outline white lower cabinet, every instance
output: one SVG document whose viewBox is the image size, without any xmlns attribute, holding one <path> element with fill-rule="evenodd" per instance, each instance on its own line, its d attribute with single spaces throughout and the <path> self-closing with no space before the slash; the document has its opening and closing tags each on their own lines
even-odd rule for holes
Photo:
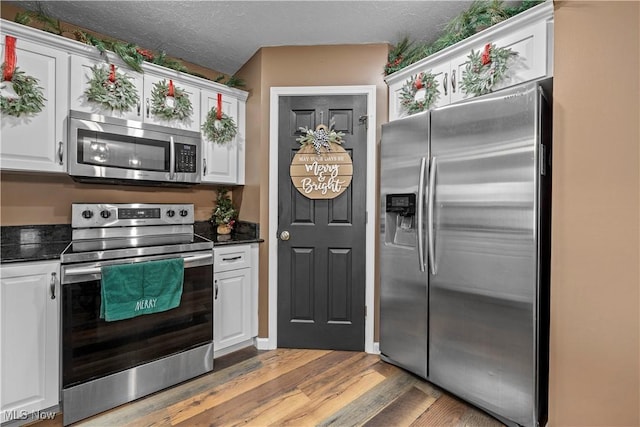
<svg viewBox="0 0 640 427">
<path fill-rule="evenodd" d="M 27 414 L 59 405 L 59 297 L 60 293 L 59 276 L 60 263 L 56 262 L 31 262 L 0 266 L 0 324 L 1 390 L 0 405 L 2 417 L 0 423 L 26 417 Z"/>
<path fill-rule="evenodd" d="M 253 339 L 257 334 L 257 295 L 258 291 L 257 276 L 257 244 L 248 244 L 244 245 L 236 245 L 214 248 L 214 353 L 216 357 L 253 344 Z"/>
</svg>

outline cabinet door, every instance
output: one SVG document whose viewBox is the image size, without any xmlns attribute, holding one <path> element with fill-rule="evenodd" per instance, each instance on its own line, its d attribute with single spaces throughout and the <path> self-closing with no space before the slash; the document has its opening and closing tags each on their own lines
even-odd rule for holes
<svg viewBox="0 0 640 427">
<path fill-rule="evenodd" d="M 127 111 L 114 110 L 98 102 L 88 100 L 85 92 L 89 86 L 89 82 L 93 77 L 93 67 L 97 66 L 108 72 L 111 66 L 103 60 L 80 56 L 71 55 L 70 77 L 70 81 L 75 83 L 70 86 L 70 102 L 71 110 L 74 110 L 132 120 L 142 121 L 142 116 L 143 78 L 142 74 L 133 71 L 124 66 L 116 65 L 116 72 L 130 78 L 129 80 L 137 89 L 138 99 L 138 103 Z"/>
<path fill-rule="evenodd" d="M 0 167 L 5 170 L 39 171 L 48 172 L 66 172 L 65 160 L 66 142 L 66 119 L 69 107 L 68 55 L 63 51 L 44 46 L 18 38 L 16 44 L 16 65 L 19 70 L 37 79 L 45 97 L 44 108 L 40 112 L 32 115 L 16 117 L 3 114 L 1 118 L 1 138 L 2 136 Z M 2 33 L 1 50 L 0 55 L 4 56 L 5 33 Z"/>
<path fill-rule="evenodd" d="M 145 71 L 144 78 L 144 114 L 143 121 L 149 123 L 175 128 L 200 132 L 200 89 L 181 82 L 168 76 L 155 75 Z M 189 117 L 182 120 L 166 119 L 152 113 L 152 93 L 155 85 L 163 81 L 168 85 L 170 80 L 173 80 L 175 87 L 183 90 L 190 101 L 193 110 Z"/>
<path fill-rule="evenodd" d="M 32 412 L 48 408 L 59 403 L 59 310 L 58 306 L 59 284 L 59 263 L 45 262 L 43 263 L 22 263 L 18 266 L 1 266 L 0 293 L 0 347 L 2 375 L 1 380 L 1 408 L 3 417 L 18 414 L 22 411 Z"/>
<path fill-rule="evenodd" d="M 239 148 L 238 136 L 231 141 L 222 145 L 208 140 L 203 133 L 202 138 L 203 163 L 202 168 L 203 173 L 202 178 L 202 182 L 215 183 L 226 183 L 233 184 L 237 183 L 238 173 L 238 146 Z M 202 107 L 201 110 L 201 122 L 204 123 L 210 110 L 217 107 L 217 92 L 209 91 L 202 91 L 201 96 Z M 239 122 L 238 103 L 237 99 L 223 95 L 222 100 L 222 112 L 234 120 L 240 132 Z"/>
<path fill-rule="evenodd" d="M 252 338 L 251 312 L 252 308 L 251 277 L 251 268 L 216 273 L 214 279 L 214 349 L 217 351 L 232 345 L 237 344 Z"/>
<path fill-rule="evenodd" d="M 496 85 L 495 90 L 512 86 L 520 83 L 537 79 L 546 76 L 548 68 L 547 41 L 547 23 L 543 21 L 533 24 L 507 35 L 497 39 L 493 42 L 496 46 L 509 48 L 513 51 L 518 53 L 518 57 L 509 69 L 507 74 L 503 80 Z"/>
</svg>

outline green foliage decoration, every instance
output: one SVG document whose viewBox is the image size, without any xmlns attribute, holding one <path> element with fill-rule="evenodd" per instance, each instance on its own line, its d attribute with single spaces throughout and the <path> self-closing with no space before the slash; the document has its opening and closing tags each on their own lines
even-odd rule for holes
<svg viewBox="0 0 640 427">
<path fill-rule="evenodd" d="M 27 75 L 16 67 L 11 80 L 15 92 L 19 98 L 8 98 L 0 95 L 0 111 L 10 116 L 19 117 L 23 115 L 32 115 L 41 112 L 44 107 L 44 99 L 43 88 L 39 86 L 36 78 Z M 0 76 L 4 74 L 5 63 L 0 68 Z"/>
<path fill-rule="evenodd" d="M 390 49 L 387 62 L 384 67 L 384 74 L 387 75 L 400 70 L 418 61 L 465 39 L 491 26 L 531 8 L 543 2 L 543 0 L 525 0 L 517 6 L 512 7 L 506 6 L 502 0 L 475 0 L 469 8 L 447 24 L 441 36 L 432 43 L 418 43 L 411 41 L 405 36 L 398 44 Z"/>
<path fill-rule="evenodd" d="M 517 53 L 508 48 L 499 48 L 492 44 L 488 44 L 484 52 L 472 50 L 468 57 L 468 62 L 462 73 L 461 88 L 465 93 L 477 96 L 492 92 L 494 86 L 502 80 L 505 76 L 511 61 L 517 57 Z"/>
<path fill-rule="evenodd" d="M 232 228 L 237 218 L 238 213 L 228 195 L 229 188 L 222 187 L 218 189 L 216 200 L 216 206 L 213 211 L 211 221 L 218 225 L 227 225 Z"/>
<path fill-rule="evenodd" d="M 184 92 L 185 91 L 175 86 L 174 91 L 175 104 L 172 108 L 166 105 L 166 100 L 169 90 L 169 83 L 165 80 L 163 80 L 154 84 L 151 93 L 151 113 L 166 120 L 184 120 L 190 117 L 193 112 L 192 104 L 189 98 Z"/>
<path fill-rule="evenodd" d="M 217 119 L 217 108 L 213 107 L 208 113 L 205 122 L 202 126 L 202 130 L 206 139 L 220 145 L 227 143 L 233 140 L 237 134 L 237 126 L 232 118 L 223 113 L 220 120 Z"/>
<path fill-rule="evenodd" d="M 88 100 L 102 104 L 104 107 L 123 112 L 129 111 L 137 105 L 139 101 L 139 96 L 135 86 L 131 81 L 131 77 L 123 73 L 115 71 L 115 80 L 110 83 L 109 78 L 110 72 L 107 68 L 96 65 L 92 67 L 92 76 L 88 83 L 88 87 L 85 91 Z"/>
<path fill-rule="evenodd" d="M 14 21 L 20 24 L 32 26 L 38 23 L 43 31 L 62 36 L 66 33 L 72 33 L 77 41 L 96 47 L 103 54 L 110 50 L 120 57 L 129 67 L 138 72 L 142 72 L 141 63 L 147 62 L 177 71 L 187 73 L 204 79 L 212 80 L 202 74 L 189 70 L 181 61 L 168 57 L 165 51 L 155 53 L 149 50 L 141 48 L 135 44 L 104 38 L 100 38 L 79 29 L 72 32 L 62 26 L 60 21 L 49 16 L 45 12 L 41 2 L 36 11 L 24 11 L 16 14 Z M 241 79 L 231 75 L 224 84 L 230 87 L 245 87 L 246 83 Z M 220 82 L 226 77 L 221 75 L 213 81 Z"/>
<path fill-rule="evenodd" d="M 400 94 L 400 102 L 402 106 L 408 114 L 412 114 L 426 110 L 432 107 L 438 99 L 440 94 L 435 77 L 430 71 L 412 76 L 401 89 Z M 424 89 L 424 97 L 416 98 L 417 91 Z"/>
<path fill-rule="evenodd" d="M 315 131 L 305 127 L 300 127 L 299 129 L 303 134 L 295 140 L 303 146 L 308 145 L 312 145 L 316 153 L 319 155 L 322 149 L 329 151 L 331 150 L 330 143 L 342 144 L 343 142 L 344 132 L 336 132 L 334 128 L 334 122 L 332 121 L 329 127 L 322 124 L 317 126 Z"/>
</svg>

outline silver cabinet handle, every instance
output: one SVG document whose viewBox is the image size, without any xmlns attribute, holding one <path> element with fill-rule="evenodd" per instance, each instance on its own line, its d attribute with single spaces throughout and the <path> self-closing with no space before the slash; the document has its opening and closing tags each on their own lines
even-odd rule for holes
<svg viewBox="0 0 640 427">
<path fill-rule="evenodd" d="M 444 73 L 443 86 L 444 90 L 444 94 L 447 95 L 448 95 L 448 73 Z"/>
<path fill-rule="evenodd" d="M 203 158 L 203 175 L 206 175 L 207 171 L 207 163 L 206 158 Z"/>
<path fill-rule="evenodd" d="M 215 280 L 214 283 L 215 288 L 215 292 L 214 299 L 217 300 L 218 298 L 218 294 L 219 288 L 217 282 L 217 280 Z"/>
<path fill-rule="evenodd" d="M 150 102 L 149 98 L 146 98 L 146 117 L 149 118 L 150 116 Z"/>
<path fill-rule="evenodd" d="M 429 179 L 428 210 L 427 214 L 428 216 L 427 220 L 428 224 L 428 252 L 431 272 L 432 276 L 437 274 L 436 263 L 434 237 L 434 220 L 433 216 L 435 196 L 434 194 L 435 190 L 436 160 L 436 156 L 432 157 Z"/>
<path fill-rule="evenodd" d="M 55 291 L 56 284 L 57 280 L 57 273 L 53 272 L 52 274 L 51 272 L 50 291 L 50 297 L 52 300 L 56 298 Z"/>
<path fill-rule="evenodd" d="M 64 145 L 62 141 L 59 141 L 58 146 L 58 161 L 60 165 L 63 165 L 63 156 L 64 152 L 63 147 Z"/>
<path fill-rule="evenodd" d="M 280 239 L 284 241 L 288 241 L 290 238 L 290 234 L 289 232 L 285 230 L 286 231 L 281 232 L 280 237 Z"/>
<path fill-rule="evenodd" d="M 451 81 L 452 93 L 455 93 L 456 91 L 456 73 L 454 69 L 451 73 Z"/>
<path fill-rule="evenodd" d="M 424 251 L 424 245 L 423 236 L 424 232 L 423 228 L 424 190 L 424 183 L 426 166 L 427 160 L 424 156 L 421 161 L 418 192 L 417 215 L 418 250 L 419 266 L 421 272 L 425 272 Z"/>
</svg>

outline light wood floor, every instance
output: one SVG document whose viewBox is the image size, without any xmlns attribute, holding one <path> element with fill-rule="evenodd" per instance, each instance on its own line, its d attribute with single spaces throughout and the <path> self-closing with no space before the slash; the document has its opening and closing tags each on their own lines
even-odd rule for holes
<svg viewBox="0 0 640 427">
<path fill-rule="evenodd" d="M 356 352 L 280 349 L 260 353 L 254 349 L 247 349 L 215 360 L 214 372 L 80 422 L 78 426 L 182 426 L 360 426 L 479 426 L 486 427 L 503 426 L 498 421 L 418 378 L 396 367 L 381 361 L 379 356 Z M 61 415 L 53 421 L 36 423 L 37 427 L 61 426 Z"/>
</svg>

